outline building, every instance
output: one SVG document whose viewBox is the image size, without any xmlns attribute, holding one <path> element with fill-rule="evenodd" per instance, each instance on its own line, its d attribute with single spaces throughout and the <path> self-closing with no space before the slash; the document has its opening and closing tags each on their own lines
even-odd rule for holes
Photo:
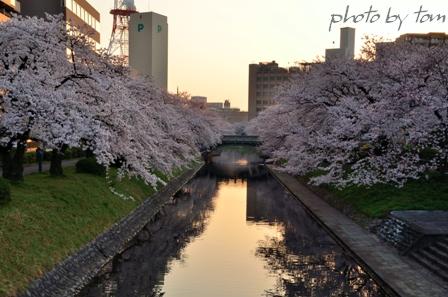
<svg viewBox="0 0 448 297">
<path fill-rule="evenodd" d="M 346 27 L 340 29 L 340 47 L 332 49 L 326 49 L 325 57 L 326 61 L 337 59 L 354 59 L 355 45 L 355 28 Z"/>
<path fill-rule="evenodd" d="M 167 90 L 168 80 L 168 26 L 167 17 L 153 12 L 147 12 L 145 13 L 136 13 L 131 15 L 129 27 L 129 66 L 138 74 L 150 77 L 156 85 Z"/>
<path fill-rule="evenodd" d="M 192 102 L 194 103 L 205 107 L 207 104 L 207 97 L 201 96 L 192 96 L 191 99 Z"/>
<path fill-rule="evenodd" d="M 254 64 L 249 65 L 249 100 L 248 104 L 249 108 L 249 113 L 248 118 L 250 120 L 256 117 L 258 113 L 266 109 L 266 108 L 274 103 L 274 97 L 276 94 L 276 88 L 281 84 L 289 80 L 290 76 L 297 71 L 297 67 L 293 67 L 289 69 L 279 67 L 277 63 L 275 61 L 271 62 Z"/>
<path fill-rule="evenodd" d="M 59 0 L 21 0 L 22 4 L 22 9 L 21 13 L 24 15 L 29 16 L 45 17 L 46 13 L 54 15 L 62 14 L 67 22 L 76 27 L 83 33 L 90 37 L 98 46 L 100 43 L 100 13 L 91 5 L 85 0 L 67 0 L 63 1 Z"/>
<path fill-rule="evenodd" d="M 242 111 L 238 108 L 230 108 L 228 109 L 223 109 L 220 113 L 220 114 L 227 122 L 232 123 L 243 123 L 248 122 L 248 112 Z"/>
<path fill-rule="evenodd" d="M 238 108 L 231 108 L 230 100 L 225 100 L 224 104 L 223 102 L 213 102 L 207 103 L 207 97 L 199 96 L 191 96 L 191 100 L 193 103 L 201 105 L 212 111 L 216 113 L 220 116 L 225 120 L 231 123 L 235 123 L 246 122 L 248 121 L 248 112 L 243 112 Z"/>
<path fill-rule="evenodd" d="M 213 110 L 222 110 L 223 108 L 223 103 L 221 102 L 209 102 L 211 103 L 206 103 L 207 108 Z"/>
<path fill-rule="evenodd" d="M 404 34 L 397 38 L 395 42 L 407 42 L 412 44 L 428 46 L 435 46 L 448 44 L 448 34 L 444 33 L 431 32 L 426 34 L 412 33 Z"/>
<path fill-rule="evenodd" d="M 410 33 L 404 34 L 399 37 L 393 42 L 379 42 L 375 44 L 376 48 L 376 58 L 386 57 L 389 49 L 392 45 L 399 43 L 406 43 L 414 45 L 418 45 L 430 47 L 435 46 L 441 46 L 448 45 L 448 34 L 444 33 L 437 33 L 431 32 L 426 34 L 422 33 Z"/>
<path fill-rule="evenodd" d="M 226 100 L 225 99 L 223 108 L 216 110 L 220 116 L 230 123 L 238 123 L 247 122 L 248 120 L 248 112 L 244 112 L 242 111 L 238 108 L 231 108 L 231 105 L 230 100 Z"/>
<path fill-rule="evenodd" d="M 0 0 L 0 22 L 8 20 L 12 15 L 14 13 L 20 13 L 21 11 L 21 2 L 14 0 Z"/>
</svg>

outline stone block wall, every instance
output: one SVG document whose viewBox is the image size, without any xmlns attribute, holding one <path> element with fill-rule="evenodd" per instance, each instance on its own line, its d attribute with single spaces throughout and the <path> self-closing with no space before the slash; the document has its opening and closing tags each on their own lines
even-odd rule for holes
<svg viewBox="0 0 448 297">
<path fill-rule="evenodd" d="M 110 229 L 99 236 L 76 253 L 58 265 L 51 271 L 46 274 L 41 278 L 33 282 L 27 291 L 23 296 L 32 297 L 63 297 L 74 296 L 96 276 L 100 272 L 102 268 L 112 260 L 114 256 L 124 251 L 128 243 L 142 230 L 145 225 L 149 223 L 154 216 L 162 210 L 165 204 L 171 201 L 173 196 L 190 180 L 191 180 L 202 167 L 202 163 L 169 182 L 164 188 L 146 200 L 128 216 L 111 227 Z"/>
<path fill-rule="evenodd" d="M 414 246 L 420 238 L 421 234 L 417 231 L 413 229 L 411 225 L 404 221 L 399 219 L 392 216 L 390 216 L 382 222 L 376 229 L 376 233 L 379 237 L 395 247 L 401 252 L 405 252 Z"/>
</svg>

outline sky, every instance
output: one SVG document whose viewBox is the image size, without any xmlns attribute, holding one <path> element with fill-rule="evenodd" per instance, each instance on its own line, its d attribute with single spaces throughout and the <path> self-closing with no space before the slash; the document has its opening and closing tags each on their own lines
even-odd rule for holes
<svg viewBox="0 0 448 297">
<path fill-rule="evenodd" d="M 402 34 L 413 32 L 448 32 L 448 0 L 369 0 L 346 1 L 342 0 L 191 0 L 134 0 L 139 12 L 153 11 L 168 16 L 169 30 L 169 53 L 168 90 L 175 93 L 177 88 L 194 96 L 207 96 L 209 102 L 223 102 L 226 98 L 231 101 L 232 106 L 247 110 L 248 94 L 248 64 L 274 60 L 284 67 L 294 66 L 297 62 L 310 61 L 324 56 L 326 48 L 339 47 L 339 28 L 344 27 L 356 27 L 356 46 L 358 53 L 362 43 L 362 37 L 366 35 L 382 36 L 391 40 Z M 112 25 L 112 19 L 109 12 L 113 5 L 114 0 L 87 0 L 101 12 L 101 31 L 102 45 L 106 47 L 109 41 Z M 348 16 L 357 16 L 358 23 L 353 23 L 353 18 L 343 21 L 348 6 Z M 446 21 L 436 19 L 436 15 L 446 15 Z M 385 23 L 390 8 L 390 23 Z M 330 22 L 333 18 L 335 22 L 330 30 Z M 402 21 L 399 29 L 400 19 L 394 16 L 399 15 Z M 422 4 L 422 13 L 418 13 Z M 429 15 L 433 15 L 432 22 Z"/>
</svg>

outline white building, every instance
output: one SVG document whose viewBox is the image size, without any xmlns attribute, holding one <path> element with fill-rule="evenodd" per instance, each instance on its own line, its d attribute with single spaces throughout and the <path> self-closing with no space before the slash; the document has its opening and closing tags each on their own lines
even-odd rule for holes
<svg viewBox="0 0 448 297">
<path fill-rule="evenodd" d="M 330 49 L 326 49 L 326 53 L 325 56 L 327 61 L 334 59 L 354 59 L 355 45 L 355 28 L 346 27 L 340 29 L 340 48 Z"/>
<path fill-rule="evenodd" d="M 153 12 L 147 12 L 145 13 L 136 13 L 131 15 L 129 30 L 129 64 L 132 69 L 139 74 L 151 77 L 154 82 L 161 88 L 167 89 L 168 79 L 168 28 L 167 17 Z"/>
</svg>

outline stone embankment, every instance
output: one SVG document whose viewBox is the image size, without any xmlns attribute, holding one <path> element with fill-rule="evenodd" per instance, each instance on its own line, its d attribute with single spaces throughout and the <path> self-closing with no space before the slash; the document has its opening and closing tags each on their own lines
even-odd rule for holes
<svg viewBox="0 0 448 297">
<path fill-rule="evenodd" d="M 162 189 L 147 199 L 127 217 L 114 225 L 110 229 L 99 236 L 76 253 L 58 265 L 51 271 L 46 274 L 41 278 L 33 282 L 27 291 L 23 296 L 36 297 L 57 297 L 74 296 L 95 277 L 100 270 L 116 255 L 124 251 L 129 243 L 158 212 L 163 211 L 163 208 L 182 187 L 191 180 L 202 167 L 203 163 L 197 165 L 180 176 L 173 179 Z"/>
</svg>

